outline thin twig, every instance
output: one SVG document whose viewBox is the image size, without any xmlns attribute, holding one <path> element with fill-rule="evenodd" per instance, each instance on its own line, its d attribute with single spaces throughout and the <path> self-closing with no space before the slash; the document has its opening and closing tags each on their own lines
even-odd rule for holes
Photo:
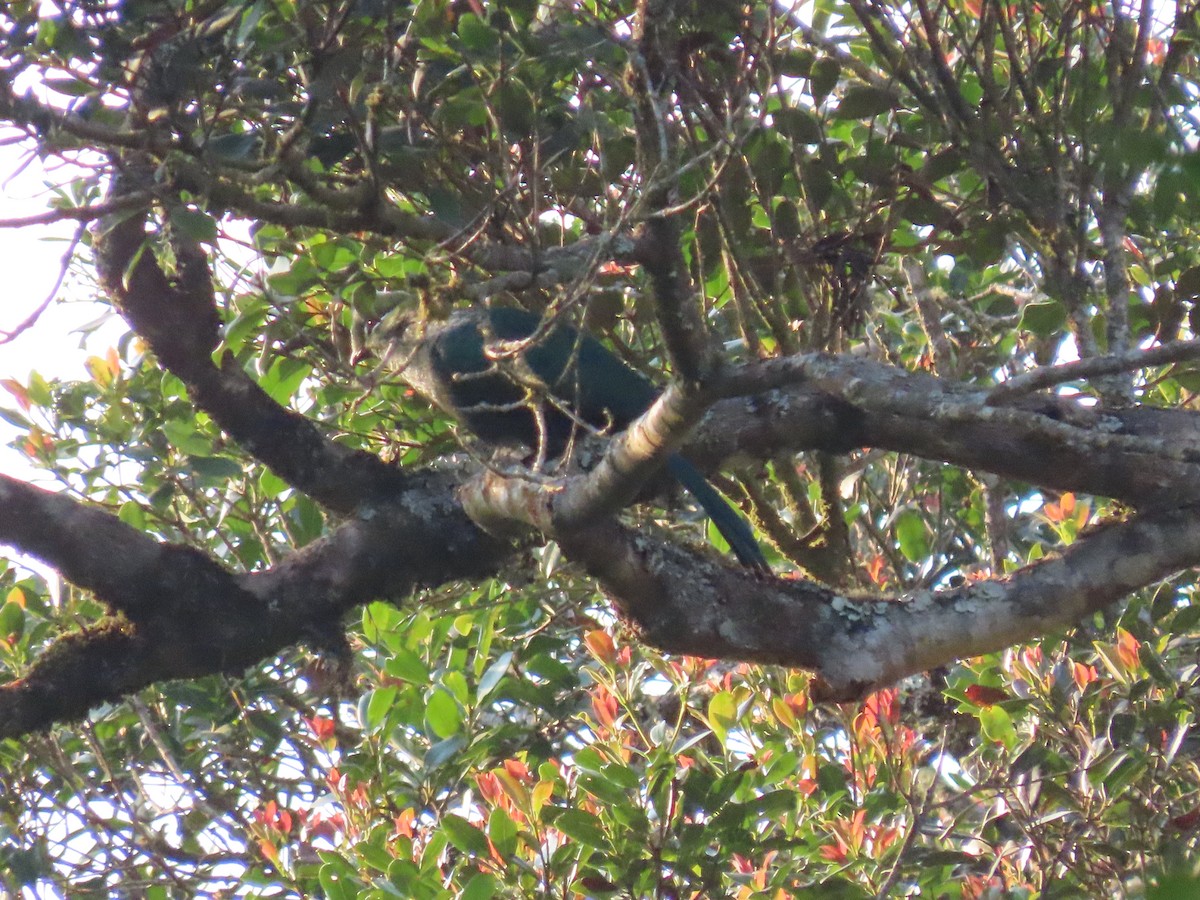
<svg viewBox="0 0 1200 900">
<path fill-rule="evenodd" d="M 54 208 L 40 213 L 20 217 L 0 218 L 0 228 L 22 228 L 30 226 L 51 224 L 62 221 L 90 222 L 125 209 L 135 208 L 146 204 L 153 198 L 149 192 L 139 191 L 117 199 L 97 204 L 73 207 Z"/>
<path fill-rule="evenodd" d="M 1013 378 L 998 385 L 989 392 L 986 403 L 995 405 L 1026 393 L 1077 379 L 1118 373 L 1192 359 L 1200 357 L 1200 340 L 1175 341 L 1147 350 L 1139 349 L 1120 354 L 1085 359 L 1058 365 L 1041 367 Z"/>
<path fill-rule="evenodd" d="M 44 299 L 26 318 L 11 329 L 6 331 L 0 330 L 0 345 L 11 342 L 34 325 L 57 296 L 62 285 L 69 267 L 70 260 L 82 237 L 84 225 L 80 225 L 73 236 L 69 246 L 61 259 L 59 270 L 56 280 Z"/>
</svg>

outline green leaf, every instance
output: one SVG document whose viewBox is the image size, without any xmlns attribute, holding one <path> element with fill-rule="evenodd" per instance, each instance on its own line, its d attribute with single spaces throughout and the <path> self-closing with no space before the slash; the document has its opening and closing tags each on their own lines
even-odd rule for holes
<svg viewBox="0 0 1200 900">
<path fill-rule="evenodd" d="M 416 653 L 402 647 L 396 649 L 393 654 L 385 663 L 385 671 L 389 676 L 402 679 L 420 685 L 424 685 L 430 682 L 431 674 L 424 662 Z"/>
<path fill-rule="evenodd" d="M 725 743 L 729 729 L 737 724 L 737 703 L 732 693 L 728 691 L 720 691 L 710 699 L 707 712 L 708 724 L 721 743 Z"/>
<path fill-rule="evenodd" d="M 871 118 L 891 111 L 897 103 L 897 98 L 891 91 L 881 88 L 864 85 L 853 85 L 845 92 L 833 117 L 839 119 L 852 119 Z"/>
<path fill-rule="evenodd" d="M 1035 334 L 1043 336 L 1049 336 L 1061 331 L 1067 320 L 1066 311 L 1062 304 L 1057 301 L 1049 301 L 1027 304 L 1022 310 L 1020 322 L 1020 327 Z"/>
<path fill-rule="evenodd" d="M 602 825 L 597 817 L 583 810 L 574 808 L 564 810 L 554 817 L 553 823 L 555 827 L 574 840 L 585 846 L 602 850 L 609 849 L 610 843 Z"/>
<path fill-rule="evenodd" d="M 629 803 L 629 796 L 621 787 L 613 783 L 603 776 L 590 773 L 583 773 L 578 776 L 577 783 L 579 787 L 591 794 L 604 803 L 616 805 Z"/>
<path fill-rule="evenodd" d="M 840 62 L 831 57 L 822 57 L 813 64 L 810 76 L 810 93 L 816 106 L 820 106 L 837 83 L 841 70 Z"/>
<path fill-rule="evenodd" d="M 95 94 L 96 90 L 95 85 L 73 77 L 48 76 L 39 80 L 42 86 L 62 95 L 74 97 L 85 97 Z"/>
<path fill-rule="evenodd" d="M 459 704 L 466 706 L 469 701 L 470 694 L 465 675 L 457 669 L 453 669 L 443 672 L 441 684 Z"/>
<path fill-rule="evenodd" d="M 478 873 L 471 878 L 458 896 L 460 900 L 490 900 L 497 896 L 499 883 L 496 877 L 487 873 Z"/>
<path fill-rule="evenodd" d="M 199 456 L 188 456 L 188 466 L 193 472 L 208 479 L 221 481 L 240 478 L 244 473 L 243 464 L 227 457 Z"/>
<path fill-rule="evenodd" d="M 923 518 L 916 510 L 909 509 L 901 513 L 897 518 L 895 525 L 895 531 L 898 544 L 902 554 L 911 562 L 918 562 L 924 559 L 929 553 L 928 537 L 927 529 Z"/>
<path fill-rule="evenodd" d="M 817 773 L 817 782 L 822 792 L 827 795 L 836 795 L 844 793 L 847 787 L 847 773 L 842 767 L 828 763 L 820 766 Z"/>
<path fill-rule="evenodd" d="M 238 162 L 247 160 L 256 156 L 260 143 L 258 136 L 252 133 L 220 134 L 207 142 L 206 148 L 213 156 L 232 162 Z"/>
<path fill-rule="evenodd" d="M 259 488 L 265 498 L 270 499 L 275 499 L 285 492 L 289 487 L 288 483 L 278 476 L 269 470 L 263 469 L 259 477 Z"/>
<path fill-rule="evenodd" d="M 426 703 L 425 718 L 428 728 L 438 737 L 443 739 L 448 738 L 458 733 L 462 724 L 462 711 L 456 700 L 445 689 L 437 688 L 430 693 Z"/>
<path fill-rule="evenodd" d="M 814 52 L 805 48 L 793 48 L 780 55 L 776 63 L 776 70 L 783 76 L 793 78 L 802 78 L 808 76 L 814 63 Z"/>
<path fill-rule="evenodd" d="M 205 212 L 181 207 L 171 208 L 169 218 L 172 228 L 185 237 L 199 243 L 215 243 L 218 237 L 217 225 L 214 219 Z"/>
<path fill-rule="evenodd" d="M 364 729 L 369 733 L 375 732 L 386 722 L 388 714 L 393 707 L 400 691 L 395 685 L 387 685 L 370 692 L 369 697 L 365 710 L 361 716 L 361 723 Z"/>
<path fill-rule="evenodd" d="M 492 51 L 499 43 L 499 34 L 473 13 L 466 13 L 459 18 L 458 33 L 463 45 L 467 49 L 480 54 Z"/>
<path fill-rule="evenodd" d="M 822 129 L 816 116 L 808 110 L 795 107 L 790 107 L 778 111 L 774 115 L 775 122 L 778 128 L 795 143 L 804 144 L 819 144 L 823 138 Z"/>
<path fill-rule="evenodd" d="M 479 856 L 486 857 L 490 855 L 490 851 L 487 838 L 482 831 L 462 817 L 454 814 L 446 814 L 441 821 L 441 829 L 454 847 L 462 852 Z"/>
<path fill-rule="evenodd" d="M 450 761 L 460 757 L 468 742 L 460 735 L 455 736 L 439 742 L 432 745 L 425 755 L 424 760 L 424 765 L 427 770 L 435 770 Z"/>
<path fill-rule="evenodd" d="M 198 432 L 194 421 L 187 419 L 170 419 L 162 423 L 161 430 L 171 444 L 187 454 L 195 456 L 202 456 L 212 452 L 213 446 L 210 438 Z"/>
<path fill-rule="evenodd" d="M 345 239 L 340 239 L 313 244 L 311 251 L 311 257 L 316 266 L 327 272 L 340 272 L 355 265 L 361 258 L 363 253 L 363 246 L 358 242 Z"/>
<path fill-rule="evenodd" d="M 341 860 L 336 863 L 328 863 L 322 866 L 319 872 L 319 878 L 325 897 L 329 900 L 354 900 L 359 896 L 353 871 Z"/>
<path fill-rule="evenodd" d="M 1200 266 L 1193 266 L 1183 271 L 1175 281 L 1175 292 L 1178 300 L 1193 300 L 1200 296 Z"/>
<path fill-rule="evenodd" d="M 125 501 L 118 510 L 118 518 L 127 524 L 139 530 L 145 530 L 147 526 L 146 512 L 140 504 L 134 501 Z"/>
<path fill-rule="evenodd" d="M 829 879 L 816 884 L 804 887 L 804 896 L 816 900 L 866 900 L 875 896 L 874 891 L 869 891 L 860 885 L 845 878 L 838 877 Z"/>
<path fill-rule="evenodd" d="M 312 370 L 309 364 L 299 360 L 283 358 L 277 358 L 260 381 L 260 385 L 272 399 L 281 404 L 286 404 L 293 396 L 305 378 L 311 374 Z"/>
<path fill-rule="evenodd" d="M 511 651 L 506 651 L 499 656 L 488 668 L 480 679 L 476 691 L 476 703 L 480 702 L 490 694 L 503 680 L 507 674 L 514 655 Z"/>
<path fill-rule="evenodd" d="M 1019 741 L 1010 716 L 1002 707 L 997 705 L 979 708 L 976 713 L 980 721 L 982 731 L 985 737 L 1002 745 L 1009 750 L 1015 748 Z"/>
<path fill-rule="evenodd" d="M 503 808 L 497 807 L 491 811 L 488 824 L 488 836 L 499 853 L 504 857 L 509 857 L 516 853 L 518 842 L 518 826 Z"/>
<path fill-rule="evenodd" d="M 0 606 L 0 640 L 14 641 L 20 638 L 24 631 L 25 619 L 25 609 L 18 603 L 10 601 Z"/>
<path fill-rule="evenodd" d="M 1168 873 L 1157 878 L 1155 883 L 1145 893 L 1146 900 L 1192 900 L 1200 895 L 1200 876 L 1190 871 L 1182 870 Z"/>
</svg>

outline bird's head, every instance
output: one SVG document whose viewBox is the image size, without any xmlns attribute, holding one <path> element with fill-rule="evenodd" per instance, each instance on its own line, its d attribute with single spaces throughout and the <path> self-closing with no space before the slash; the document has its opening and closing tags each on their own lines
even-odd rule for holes
<svg viewBox="0 0 1200 900">
<path fill-rule="evenodd" d="M 382 364 L 387 363 L 389 358 L 418 342 L 424 333 L 424 323 L 428 317 L 425 306 L 416 295 L 408 291 L 380 292 L 368 311 L 356 309 L 352 332 L 355 364 L 371 358 Z"/>
</svg>

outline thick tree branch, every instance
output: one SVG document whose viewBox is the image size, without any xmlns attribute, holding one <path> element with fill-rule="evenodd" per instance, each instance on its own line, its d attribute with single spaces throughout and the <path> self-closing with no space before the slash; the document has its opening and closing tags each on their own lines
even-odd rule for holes
<svg viewBox="0 0 1200 900">
<path fill-rule="evenodd" d="M 143 215 L 133 215 L 113 223 L 97 240 L 97 261 L 101 280 L 132 328 L 147 340 L 161 364 L 187 384 L 191 398 L 243 447 L 292 485 L 331 510 L 347 513 L 381 491 L 397 489 L 403 481 L 399 472 L 368 453 L 344 448 L 326 437 L 310 420 L 275 403 L 226 353 L 219 367 L 212 362 L 220 327 L 207 265 L 203 258 L 182 260 L 179 278 L 169 280 L 147 247 Z M 124 179 L 116 179 L 114 197 L 123 197 Z"/>
<path fill-rule="evenodd" d="M 159 543 L 107 513 L 78 503 L 61 494 L 51 493 L 0 474 L 0 543 L 12 545 L 52 566 L 67 580 L 104 598 L 113 606 L 134 615 L 150 609 L 163 590 L 173 593 L 180 588 L 161 583 L 149 584 L 140 576 L 149 571 L 172 571 L 171 558 L 174 553 L 191 553 L 187 549 Z"/>
<path fill-rule="evenodd" d="M 782 451 L 818 448 L 841 452 L 856 447 L 873 447 L 912 454 L 1057 489 L 1079 491 L 1117 499 L 1142 507 L 1182 504 L 1200 497 L 1200 417 L 1191 411 L 1144 408 L 1117 410 L 1084 406 L 1061 397 L 1025 398 L 1021 407 L 989 406 L 987 392 L 923 373 L 912 373 L 863 358 L 806 355 L 745 365 L 731 372 L 719 388 L 726 395 L 757 395 L 741 401 L 725 401 L 714 407 L 687 454 L 707 466 L 736 453 L 762 459 Z"/>
<path fill-rule="evenodd" d="M 340 613 L 373 596 L 390 596 L 452 578 L 490 575 L 510 551 L 473 528 L 454 498 L 457 475 L 416 475 L 408 478 L 404 492 L 378 501 L 353 520 L 268 572 L 236 576 L 190 549 L 158 545 L 106 515 L 15 482 L 4 482 L 0 538 L 47 560 L 127 616 L 60 640 L 23 679 L 0 690 L 0 735 L 15 734 L 77 717 L 97 702 L 111 700 L 158 680 L 238 670 L 297 641 L 318 639 Z M 984 652 L 1059 626 L 1200 559 L 1194 510 L 1159 512 L 1101 530 L 1070 548 L 1061 559 L 1037 564 L 1008 579 L 941 595 L 917 594 L 903 602 L 854 599 L 808 583 L 752 577 L 698 553 L 605 523 L 557 531 L 552 501 L 545 520 L 511 514 L 557 533 L 566 551 L 602 581 L 651 642 L 671 651 L 810 667 L 824 679 L 830 696 L 850 696 L 908 673 L 966 654 Z M 948 401 L 937 379 L 888 370 L 885 377 L 858 362 L 857 372 L 883 391 L 862 409 L 810 386 L 775 391 L 749 401 L 724 401 L 721 424 L 718 433 L 740 432 L 743 444 L 774 432 L 781 444 L 801 436 L 815 445 L 843 440 L 848 432 L 870 444 L 893 441 L 962 463 L 977 459 L 982 468 L 1047 466 L 1047 454 L 1038 450 L 1041 431 L 1006 437 L 1010 426 L 966 419 L 932 437 L 941 419 L 912 395 L 934 406 Z M 1122 425 L 1162 440 L 1183 413 L 1130 409 Z M 1155 467 L 1115 454 L 1104 461 L 1117 481 Z M 793 377 L 756 366 L 738 376 L 739 383 Z M 1017 464 L 995 453 L 1007 440 L 1025 460 Z M 818 380 L 826 391 L 839 385 L 832 362 Z M 1186 499 L 1177 477 L 1170 479 L 1176 502 Z M 1072 457 L 1065 445 L 1054 462 L 1066 466 Z M 880 412 L 890 396 L 902 413 Z M 1102 487 L 1105 475 L 1092 475 L 1090 487 Z M 711 437 L 688 450 L 715 445 Z M 1011 410 L 1037 419 L 1041 413 Z"/>
<path fill-rule="evenodd" d="M 340 636 L 338 620 L 343 613 L 376 597 L 396 597 L 458 577 L 483 578 L 493 574 L 512 550 L 478 531 L 454 500 L 455 473 L 414 475 L 403 494 L 382 495 L 353 519 L 266 572 L 237 575 L 192 548 L 159 543 L 137 533 L 111 515 L 7 478 L 0 480 L 0 539 L 48 562 L 125 615 L 65 636 L 49 647 L 22 678 L 0 687 L 0 739 L 80 718 L 95 704 L 115 700 L 155 682 L 224 672 L 234 674 L 302 640 L 327 645 Z"/>
<path fill-rule="evenodd" d="M 859 358 L 814 356 L 752 364 L 733 370 L 720 389 L 750 395 L 721 401 L 710 410 L 686 446 L 686 455 L 703 469 L 712 470 L 731 458 L 767 459 L 781 452 L 816 450 L 838 453 L 869 447 L 910 454 L 1053 489 L 1110 497 L 1143 508 L 1177 505 L 1200 500 L 1200 416 L 1191 411 L 1143 407 L 1116 410 L 1085 406 L 1063 397 L 1020 398 L 1021 407 L 988 405 L 994 394 L 956 382 Z M 472 485 L 464 498 L 477 520 L 495 527 L 500 516 L 553 533 L 598 519 L 630 502 L 629 490 L 645 476 L 631 466 L 647 459 L 621 436 L 609 448 L 612 470 L 600 467 L 587 477 L 550 485 L 491 475 Z M 1191 355 L 1191 345 L 1177 344 L 1146 353 L 1147 365 Z M 1124 356 L 1082 362 L 1088 374 L 1131 362 Z"/>
<path fill-rule="evenodd" d="M 1006 579 L 978 583 L 939 593 L 924 591 L 893 598 L 850 597 L 808 582 L 757 578 L 712 558 L 610 523 L 565 537 L 564 551 L 598 578 L 646 641 L 666 651 L 806 668 L 818 675 L 821 699 L 852 700 L 905 676 L 959 658 L 993 651 L 1071 624 L 1134 591 L 1200 561 L 1200 509 L 1192 507 L 1151 514 L 1096 530 L 1056 556 L 1023 568 Z"/>
</svg>

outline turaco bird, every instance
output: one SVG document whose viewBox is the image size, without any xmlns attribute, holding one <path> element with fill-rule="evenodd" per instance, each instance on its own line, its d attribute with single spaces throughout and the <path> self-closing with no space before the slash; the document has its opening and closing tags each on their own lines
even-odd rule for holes
<svg viewBox="0 0 1200 900">
<path fill-rule="evenodd" d="M 389 312 L 370 334 L 370 345 L 384 365 L 489 445 L 527 447 L 553 459 L 563 453 L 583 422 L 597 430 L 620 431 L 647 410 L 660 393 L 652 383 L 591 336 L 559 323 L 525 347 L 515 365 L 503 367 L 486 356 L 485 343 L 527 340 L 543 325 L 541 316 L 515 308 L 497 307 L 455 311 L 445 322 L 430 321 L 423 313 L 400 309 Z M 665 462 L 668 472 L 695 497 L 743 565 L 765 572 L 770 571 L 749 525 L 684 457 L 672 453 Z M 547 399 L 539 403 L 529 399 L 539 393 Z"/>
</svg>

